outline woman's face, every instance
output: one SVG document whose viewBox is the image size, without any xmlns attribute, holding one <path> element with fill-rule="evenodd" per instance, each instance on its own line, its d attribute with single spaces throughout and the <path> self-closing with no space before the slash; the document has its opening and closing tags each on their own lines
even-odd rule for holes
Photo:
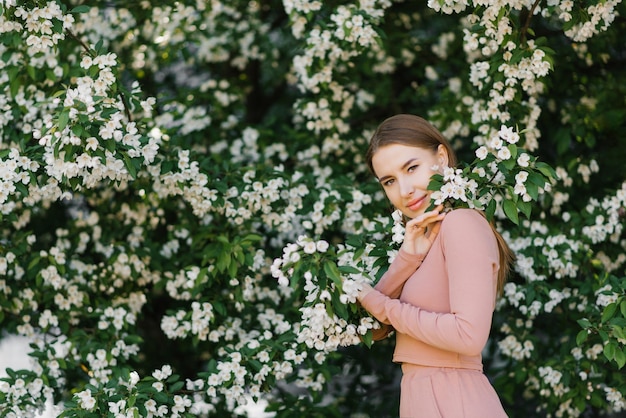
<svg viewBox="0 0 626 418">
<path fill-rule="evenodd" d="M 433 174 L 448 164 L 448 156 L 444 146 L 440 145 L 436 151 L 429 149 L 399 144 L 391 144 L 379 148 L 372 157 L 372 164 L 374 171 L 388 198 L 395 208 L 400 210 L 403 214 L 410 218 L 414 218 L 423 213 L 429 207 L 431 191 L 426 190 Z"/>
</svg>

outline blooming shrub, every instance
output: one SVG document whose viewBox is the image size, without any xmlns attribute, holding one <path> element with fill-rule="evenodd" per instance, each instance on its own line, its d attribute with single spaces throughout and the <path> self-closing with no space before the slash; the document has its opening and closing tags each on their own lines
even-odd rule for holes
<svg viewBox="0 0 626 418">
<path fill-rule="evenodd" d="M 376 327 L 352 302 L 359 282 L 381 277 L 401 239 L 401 229 L 393 224 L 383 193 L 367 172 L 363 157 L 372 129 L 388 115 L 411 112 L 427 117 L 451 140 L 465 164 L 435 180 L 440 199 L 486 209 L 518 256 L 515 272 L 499 301 L 485 363 L 510 416 L 587 416 L 624 411 L 626 322 L 624 232 L 626 185 L 623 177 L 624 137 L 623 4 L 619 2 L 469 2 L 434 0 L 424 4 L 378 0 L 326 2 L 309 0 L 255 1 L 102 2 L 90 7 L 76 1 L 0 1 L 0 319 L 4 332 L 32 339 L 29 370 L 8 370 L 0 380 L 0 416 L 31 416 L 51 401 L 61 416 L 237 416 L 248 399 L 265 398 L 276 416 L 387 416 L 396 397 L 397 368 L 390 363 L 390 340 L 370 344 L 369 330 Z"/>
</svg>

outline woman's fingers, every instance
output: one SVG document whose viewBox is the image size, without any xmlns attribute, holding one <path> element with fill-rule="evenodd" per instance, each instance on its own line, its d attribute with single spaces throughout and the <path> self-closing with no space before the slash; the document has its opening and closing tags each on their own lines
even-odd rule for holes
<svg viewBox="0 0 626 418">
<path fill-rule="evenodd" d="M 434 241 L 440 230 L 441 226 L 441 222 L 442 221 L 440 221 L 435 223 L 429 231 L 428 238 L 432 244 Z M 445 215 L 446 214 L 441 214 L 441 220 L 442 220 Z"/>
<path fill-rule="evenodd" d="M 361 285 L 361 289 L 357 295 L 357 299 L 360 301 L 361 300 L 369 293 L 373 290 L 373 288 L 370 284 L 366 283 L 362 283 Z"/>
<path fill-rule="evenodd" d="M 441 228 L 441 222 L 445 216 L 445 213 L 441 213 L 443 206 L 438 206 L 433 210 L 425 213 L 407 222 L 405 232 L 403 247 L 408 253 L 421 255 L 425 256 L 432 245 Z"/>
<path fill-rule="evenodd" d="M 417 228 L 421 228 L 425 231 L 427 227 L 431 224 L 442 220 L 445 214 L 440 211 L 444 208 L 440 205 L 431 211 L 425 213 L 407 222 L 406 227 L 407 230 Z"/>
</svg>

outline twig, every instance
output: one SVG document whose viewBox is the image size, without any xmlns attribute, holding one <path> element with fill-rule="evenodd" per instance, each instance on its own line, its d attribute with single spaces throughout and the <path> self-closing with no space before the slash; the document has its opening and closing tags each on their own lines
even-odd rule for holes
<svg viewBox="0 0 626 418">
<path fill-rule="evenodd" d="M 527 36 L 526 36 L 528 29 L 530 25 L 531 18 L 533 15 L 534 11 L 539 4 L 541 0 L 535 0 L 534 4 L 532 6 L 529 10 L 527 15 L 526 20 L 521 32 L 521 41 L 522 45 L 526 45 L 527 40 Z"/>
<path fill-rule="evenodd" d="M 66 31 L 69 36 L 81 45 L 84 50 L 92 57 L 96 55 L 96 51 L 92 49 L 83 41 L 70 30 L 68 28 Z M 125 111 L 126 116 L 129 122 L 133 121 L 131 112 L 126 98 L 124 94 L 120 90 L 119 95 L 121 100 Z"/>
<path fill-rule="evenodd" d="M 91 55 L 93 51 L 91 49 L 87 44 L 74 34 L 71 30 L 67 29 L 66 31 L 70 37 L 76 41 L 82 46 L 85 51 Z"/>
<path fill-rule="evenodd" d="M 494 173 L 490 179 L 489 179 L 488 183 L 490 183 L 494 180 L 498 173 L 500 173 L 499 167 Z"/>
</svg>

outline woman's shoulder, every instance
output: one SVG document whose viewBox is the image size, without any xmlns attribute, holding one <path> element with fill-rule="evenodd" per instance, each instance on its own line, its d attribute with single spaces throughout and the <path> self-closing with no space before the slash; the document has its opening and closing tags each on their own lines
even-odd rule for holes
<svg viewBox="0 0 626 418">
<path fill-rule="evenodd" d="M 483 212 L 476 209 L 462 208 L 457 208 L 449 211 L 445 216 L 444 220 L 448 219 L 461 220 L 469 220 L 474 219 L 478 221 L 487 222 L 486 218 Z"/>
<path fill-rule="evenodd" d="M 491 226 L 482 212 L 474 209 L 458 208 L 447 213 L 442 222 L 439 236 L 440 242 L 443 248 L 463 248 L 463 251 L 468 254 L 486 254 L 485 251 L 493 251 L 494 257 L 498 250 L 496 237 Z"/>
<path fill-rule="evenodd" d="M 471 230 L 475 229 L 490 228 L 489 224 L 484 214 L 476 209 L 462 208 L 454 209 L 447 213 L 442 222 L 442 231 L 447 230 L 469 229 Z"/>
</svg>

